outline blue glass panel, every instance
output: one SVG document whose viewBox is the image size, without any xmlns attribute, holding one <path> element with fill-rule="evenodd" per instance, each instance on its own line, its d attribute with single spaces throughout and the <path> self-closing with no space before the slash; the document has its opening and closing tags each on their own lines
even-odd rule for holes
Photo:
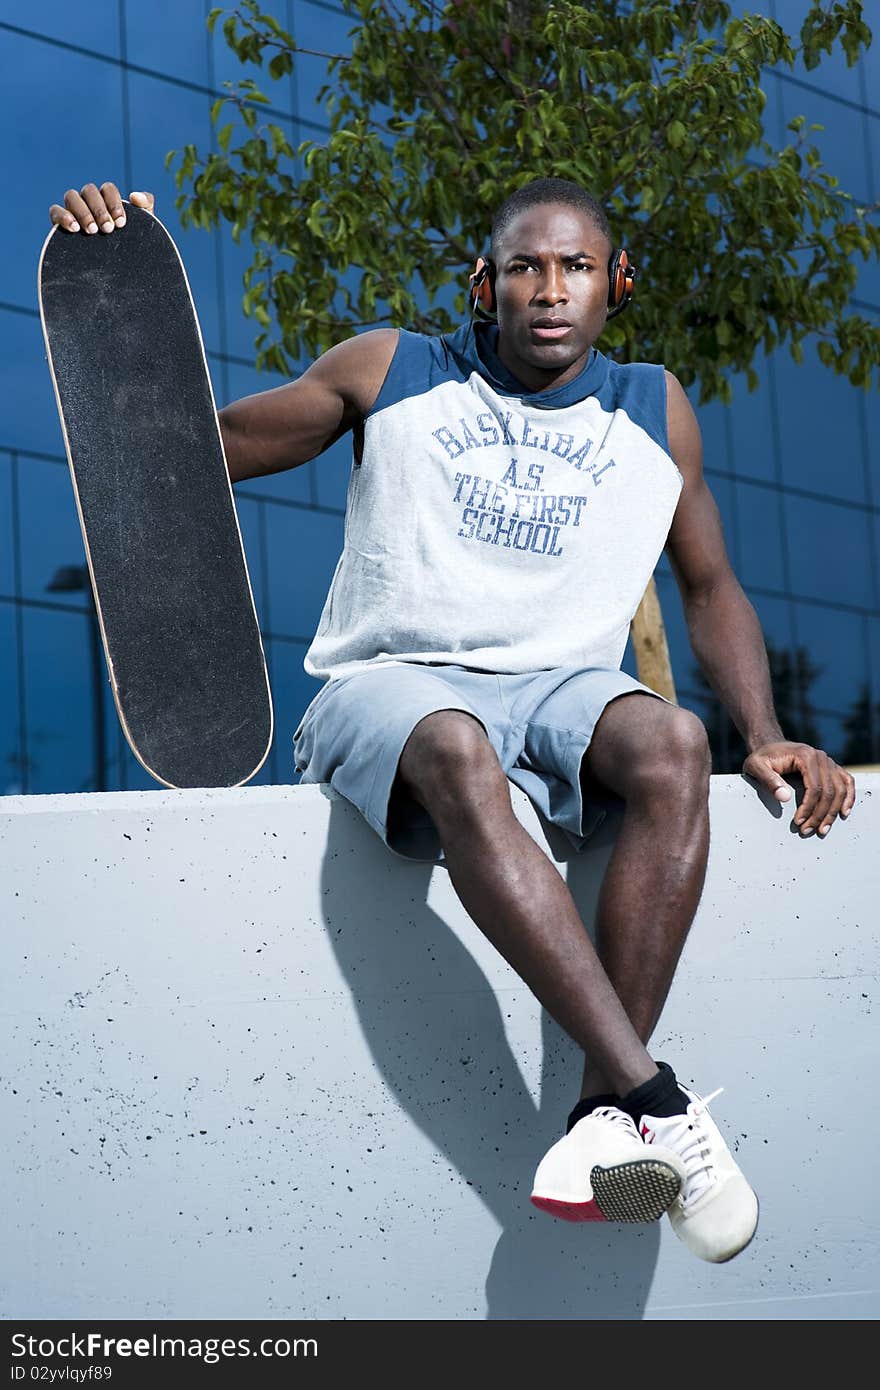
<svg viewBox="0 0 880 1390">
<path fill-rule="evenodd" d="M 873 42 L 863 54 L 860 62 L 864 75 L 864 80 L 861 92 L 861 99 L 876 109 L 878 104 L 876 95 L 880 89 L 880 26 L 875 15 L 866 17 L 873 32 Z"/>
<path fill-rule="evenodd" d="M 812 342 L 806 342 L 804 363 L 799 367 L 783 349 L 775 357 L 783 479 L 787 484 L 815 492 L 861 502 L 865 500 L 863 440 L 858 408 L 858 389 L 817 360 Z"/>
<path fill-rule="evenodd" d="M 320 456 L 310 465 L 313 469 L 317 486 L 318 502 L 322 505 L 345 509 L 352 466 L 352 438 L 350 433 L 344 436 Z"/>
<path fill-rule="evenodd" d="M 24 613 L 25 651 L 25 674 L 30 768 L 29 793 L 42 793 L 85 789 L 94 785 L 93 694 L 88 625 L 85 615 L 25 608 Z"/>
<path fill-rule="evenodd" d="M 225 311 L 225 352 L 254 363 L 256 356 L 255 341 L 264 331 L 255 318 L 245 316 L 242 306 L 245 290 L 243 276 L 254 260 L 255 248 L 246 229 L 242 234 L 241 240 L 237 243 L 232 238 L 230 224 L 223 222 L 210 235 L 219 242 L 218 253 L 222 279 L 222 293 Z M 267 384 L 278 384 L 276 379 Z"/>
<path fill-rule="evenodd" d="M 29 0 L 26 5 L 11 1 L 3 6 L 2 19 L 26 29 L 115 57 L 119 55 L 119 18 L 117 5 L 111 3 L 70 5 L 70 0 Z M 8 71 L 4 62 L 4 80 Z M 49 45 L 43 45 L 41 51 L 48 49 Z"/>
<path fill-rule="evenodd" d="M 871 617 L 866 620 L 868 661 L 873 701 L 880 702 L 880 621 L 875 617 Z"/>
<path fill-rule="evenodd" d="M 12 596 L 15 590 L 13 540 L 13 528 L 12 461 L 9 455 L 0 453 L 0 595 Z M 3 648 L 8 653 L 11 648 Z"/>
<path fill-rule="evenodd" d="M 195 143 L 201 153 L 206 152 L 209 141 L 209 96 L 185 90 L 155 78 L 130 73 L 129 82 L 133 188 L 152 191 L 156 196 L 156 213 L 176 243 L 185 267 L 206 347 L 215 350 L 219 347 L 218 285 L 215 234 L 199 229 L 184 230 L 175 207 L 175 199 L 178 195 L 173 176 L 179 159 L 170 171 L 165 168 L 165 157 L 170 149 L 181 150 L 186 143 Z"/>
<path fill-rule="evenodd" d="M 317 5 L 308 0 L 292 0 L 291 8 L 298 42 L 308 46 L 327 49 L 334 52 L 349 51 L 351 44 L 349 34 L 360 22 L 357 16 L 345 10 L 343 5 L 326 0 Z"/>
<path fill-rule="evenodd" d="M 750 393 L 745 374 L 731 374 L 730 379 L 734 398 L 730 407 L 731 469 L 741 477 L 776 478 L 772 413 L 772 366 L 762 352 L 755 358 L 754 367 L 759 376 L 759 387 Z"/>
<path fill-rule="evenodd" d="M 831 715 L 815 715 L 814 721 L 818 731 L 820 742 L 820 747 L 835 761 L 844 765 L 841 761 L 847 737 L 842 718 Z M 845 823 L 836 820 L 832 825 L 831 837 Z"/>
<path fill-rule="evenodd" d="M 699 388 L 693 385 L 687 393 L 696 414 L 702 437 L 704 466 L 728 471 L 732 465 L 729 457 L 728 436 L 728 408 L 718 400 L 701 406 L 697 404 Z"/>
<path fill-rule="evenodd" d="M 810 699 L 817 708 L 845 713 L 858 695 L 862 683 L 870 677 L 864 637 L 864 619 L 859 615 L 802 603 L 794 603 L 799 645 L 806 648 L 813 663 L 823 669 L 811 688 Z"/>
<path fill-rule="evenodd" d="M 271 632 L 310 640 L 315 631 L 343 543 L 343 524 L 341 518 L 311 511 L 276 506 L 267 507 L 266 524 L 269 564 L 269 606 L 266 611 L 265 620 Z"/>
<path fill-rule="evenodd" d="M 65 457 L 63 440 L 54 392 L 46 358 L 46 349 L 39 318 L 0 311 L 0 378 L 3 382 L 3 416 L 0 425 L 0 445 L 32 449 Z"/>
<path fill-rule="evenodd" d="M 880 310 L 880 259 L 871 259 L 864 261 L 860 256 L 856 256 L 857 280 L 852 297 L 862 302 L 858 311 L 867 317 L 873 317 L 862 305 L 872 307 L 874 311 L 873 318 L 876 323 Z M 880 159 L 880 135 L 878 135 L 876 147 Z"/>
<path fill-rule="evenodd" d="M 868 518 L 864 512 L 832 503 L 817 502 L 794 496 L 787 496 L 785 508 L 792 593 L 798 597 L 826 599 L 841 603 L 870 607 L 874 601 L 868 561 Z"/>
<path fill-rule="evenodd" d="M 846 56 L 838 41 L 830 54 L 823 52 L 818 67 L 808 71 L 800 60 L 792 69 L 784 69 L 798 78 L 826 91 L 853 101 L 860 101 L 858 64 L 851 68 L 847 66 Z M 800 28 L 811 6 L 809 0 L 774 0 L 775 17 L 791 38 L 795 47 L 800 47 Z M 870 5 L 865 5 L 865 18 L 871 26 Z M 876 36 L 877 26 L 875 22 L 872 26 Z"/>
<path fill-rule="evenodd" d="M 867 201 L 869 174 L 864 128 L 861 113 L 832 99 L 817 91 L 810 91 L 790 83 L 783 83 L 783 106 L 788 122 L 798 115 L 806 116 L 806 126 L 816 123 L 823 125 L 823 130 L 806 132 L 807 138 L 806 145 L 816 147 L 828 172 L 838 178 L 841 191 L 849 193 L 859 201 Z M 854 85 L 853 96 L 858 100 L 858 92 Z"/>
<path fill-rule="evenodd" d="M 18 674 L 16 626 L 16 609 L 12 603 L 0 602 L 0 642 L 6 657 L 0 664 L 0 793 L 5 795 L 20 794 L 26 790 L 21 763 L 19 740 Z"/>
<path fill-rule="evenodd" d="M 208 85 L 208 38 L 205 0 L 152 0 L 148 6 L 136 0 L 125 0 L 124 9 L 128 62 L 183 78 L 201 85 Z"/>
<path fill-rule="evenodd" d="M 0 127 L 4 132 L 4 177 L 7 187 L 15 189 L 16 214 L 5 219 L 3 230 L 4 253 L 0 260 L 0 300 L 36 308 L 37 269 L 42 246 L 51 228 L 48 216 L 49 204 L 63 202 L 66 189 L 123 177 L 122 100 L 121 71 L 118 66 L 5 32 L 3 36 L 3 80 L 0 84 Z"/>
<path fill-rule="evenodd" d="M 350 54 L 352 45 L 350 34 L 361 23 L 356 16 L 299 1 L 292 6 L 294 30 L 298 44 L 317 53 Z M 306 121 L 327 127 L 328 117 L 324 103 L 317 100 L 317 93 L 328 80 L 326 58 L 301 53 L 296 61 L 295 80 L 299 115 Z M 303 130 L 303 138 L 321 139 L 307 124 Z M 336 78 L 330 77 L 331 87 Z"/>
<path fill-rule="evenodd" d="M 724 544 L 732 564 L 739 550 L 739 521 L 735 503 L 735 481 L 724 477 L 706 476 L 706 482 L 713 496 L 719 511 Z"/>
<path fill-rule="evenodd" d="M 268 655 L 274 703 L 275 726 L 271 781 L 277 784 L 290 784 L 300 781 L 293 760 L 293 736 L 303 712 L 321 687 L 321 683 L 305 673 L 302 665 L 306 649 L 302 644 L 276 641 L 270 644 Z"/>
<path fill-rule="evenodd" d="M 778 598 L 747 590 L 747 595 L 758 616 L 766 644 L 778 650 L 792 650 L 794 644 L 792 622 L 793 615 L 791 603 L 786 599 Z"/>
<path fill-rule="evenodd" d="M 320 126 L 329 126 L 329 119 L 325 102 L 318 99 L 318 94 L 322 88 L 328 84 L 327 62 L 324 58 L 304 53 L 299 53 L 296 60 L 296 77 L 298 112 L 301 117 Z M 334 49 L 327 46 L 328 40 L 326 36 L 317 36 L 311 41 L 317 44 L 320 52 L 344 52 L 344 48 Z M 303 132 L 303 138 L 318 138 L 308 126 Z"/>
<path fill-rule="evenodd" d="M 235 503 L 255 605 L 260 625 L 264 626 L 263 616 L 266 606 L 266 599 L 264 579 L 264 560 L 261 533 L 260 511 L 263 504 L 243 498 L 236 492 Z"/>
<path fill-rule="evenodd" d="M 313 466 L 312 462 L 271 475 L 244 480 L 234 486 L 236 498 L 240 495 L 284 503 L 295 502 L 301 507 L 308 507 L 310 503 L 310 471 Z"/>
<path fill-rule="evenodd" d="M 778 491 L 739 480 L 735 485 L 740 549 L 740 558 L 736 573 L 744 587 L 751 585 L 768 589 L 785 590 L 782 548 L 780 501 Z"/>
<path fill-rule="evenodd" d="M 60 566 L 85 566 L 84 546 L 68 467 L 25 456 L 19 462 L 19 487 L 21 534 L 22 594 L 27 597 L 82 609 L 88 600 L 87 591 L 50 593 L 46 589 Z"/>
<path fill-rule="evenodd" d="M 309 463 L 272 475 L 247 479 L 236 485 L 236 495 L 240 489 L 254 495 L 291 500 L 307 503 L 312 500 L 312 483 L 310 472 L 314 465 Z M 236 363 L 228 363 L 228 374 L 230 389 L 230 402 L 273 389 L 285 383 L 278 374 L 258 371 L 254 368 L 246 367 Z"/>
</svg>

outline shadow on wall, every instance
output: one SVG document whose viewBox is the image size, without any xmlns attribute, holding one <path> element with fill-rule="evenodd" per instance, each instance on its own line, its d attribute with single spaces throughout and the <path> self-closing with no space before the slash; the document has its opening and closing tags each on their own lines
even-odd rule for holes
<svg viewBox="0 0 880 1390">
<path fill-rule="evenodd" d="M 350 988 L 363 1032 L 382 1078 L 408 1116 L 484 1203 L 502 1229 L 485 1280 L 488 1320 L 548 1320 L 639 1319 L 643 1314 L 658 1258 L 660 1225 L 570 1224 L 540 1213 L 528 1202 L 533 1174 L 542 1154 L 564 1131 L 565 1119 L 579 1092 L 583 1054 L 546 1013 L 542 1011 L 540 1101 L 536 1104 L 508 1042 L 498 996 L 467 948 L 428 902 L 432 873 L 446 875 L 445 868 L 393 858 L 400 871 L 390 874 L 375 850 L 375 831 L 333 799 L 320 881 L 325 925 L 340 968 Z M 612 812 L 584 852 L 569 859 L 568 882 L 585 922 L 592 924 L 595 910 L 597 855 L 607 862 L 620 821 Z M 568 858 L 573 851 L 555 827 L 541 822 L 555 859 Z M 360 891 L 353 902 L 350 875 L 339 870 L 347 857 L 358 859 Z M 438 1182 L 449 1180 L 438 1166 Z"/>
</svg>

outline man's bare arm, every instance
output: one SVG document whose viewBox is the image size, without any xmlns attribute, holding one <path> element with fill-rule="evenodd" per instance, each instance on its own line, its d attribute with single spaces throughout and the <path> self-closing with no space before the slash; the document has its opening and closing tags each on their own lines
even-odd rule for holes
<svg viewBox="0 0 880 1390">
<path fill-rule="evenodd" d="M 667 541 L 667 553 L 681 593 L 692 648 L 711 686 L 717 692 L 744 738 L 749 754 L 742 769 L 784 800 L 790 795 L 780 774 L 798 771 L 804 779 L 805 795 L 794 820 L 804 834 L 825 833 L 836 815 L 847 816 L 855 800 L 855 780 L 823 751 L 786 740 L 776 718 L 765 642 L 758 618 L 730 566 L 717 506 L 703 477 L 701 432 L 687 397 L 676 377 L 667 371 L 669 449 L 685 481 Z"/>
<path fill-rule="evenodd" d="M 730 565 L 718 508 L 703 475 L 701 438 L 698 423 L 683 388 L 673 374 L 667 372 L 668 424 L 670 451 L 685 481 L 665 547 L 680 590 L 692 648 L 710 684 L 723 701 L 750 750 L 765 742 L 783 737 L 774 709 L 768 661 L 760 624 Z"/>
<path fill-rule="evenodd" d="M 298 380 L 240 400 L 220 409 L 219 418 L 230 477 L 233 482 L 283 471 L 304 464 L 327 448 L 368 413 L 375 401 L 393 358 L 398 338 L 397 329 L 378 329 L 345 341 L 325 352 Z"/>
</svg>

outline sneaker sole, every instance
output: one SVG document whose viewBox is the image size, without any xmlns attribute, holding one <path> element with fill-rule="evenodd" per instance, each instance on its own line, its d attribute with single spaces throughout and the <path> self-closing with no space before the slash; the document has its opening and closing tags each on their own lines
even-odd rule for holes
<svg viewBox="0 0 880 1390">
<path fill-rule="evenodd" d="M 648 1160 L 623 1164 L 608 1168 L 593 1167 L 590 1176 L 594 1197 L 590 1202 L 578 1203 L 532 1194 L 530 1200 L 534 1206 L 558 1218 L 574 1222 L 596 1221 L 627 1222 L 650 1222 L 658 1220 L 665 1213 L 680 1191 L 681 1181 L 679 1174 L 670 1165 L 658 1160 Z"/>
</svg>

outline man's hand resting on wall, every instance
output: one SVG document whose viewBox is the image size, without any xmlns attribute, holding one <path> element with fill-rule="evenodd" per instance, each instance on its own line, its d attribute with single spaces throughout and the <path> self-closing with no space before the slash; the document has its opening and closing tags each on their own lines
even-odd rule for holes
<svg viewBox="0 0 880 1390">
<path fill-rule="evenodd" d="M 815 831 L 824 836 L 837 816 L 847 818 L 855 801 L 855 780 L 848 771 L 837 764 L 823 751 L 802 743 L 780 741 L 765 744 L 751 753 L 744 761 L 742 772 L 759 782 L 781 802 L 788 802 L 793 793 L 781 774 L 796 773 L 802 777 L 805 790 L 803 799 L 792 820 L 804 838 Z"/>
</svg>

